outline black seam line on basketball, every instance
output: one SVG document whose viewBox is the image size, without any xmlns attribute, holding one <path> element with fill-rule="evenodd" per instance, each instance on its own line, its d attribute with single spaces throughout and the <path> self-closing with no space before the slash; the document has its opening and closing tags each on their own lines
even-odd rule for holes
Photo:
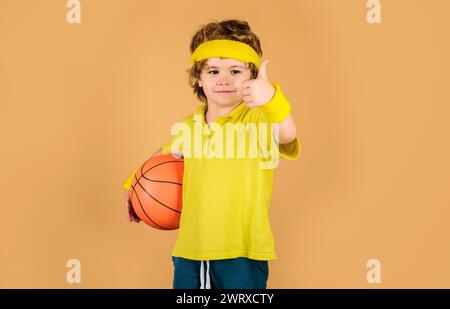
<svg viewBox="0 0 450 309">
<path fill-rule="evenodd" d="M 143 176 L 146 173 L 152 169 L 162 164 L 173 162 L 185 163 L 182 161 L 173 161 L 175 160 L 167 161 L 163 162 L 156 165 L 152 167 L 143 173 L 143 170 L 142 170 L 146 163 L 152 159 L 154 157 L 151 157 L 151 158 L 144 162 L 141 167 L 141 177 L 140 175 L 138 179 L 136 176 L 136 173 L 134 174 L 136 182 L 137 183 Z M 136 186 L 132 186 L 133 188 Z"/>
<path fill-rule="evenodd" d="M 178 185 L 182 186 L 182 184 L 180 183 L 168 181 L 158 180 L 150 179 L 144 176 L 143 177 L 143 178 L 149 181 L 155 182 L 166 183 Z"/>
<path fill-rule="evenodd" d="M 170 207 L 171 206 L 166 205 L 158 200 L 159 199 L 154 198 L 150 193 L 146 191 L 144 187 L 139 183 L 141 182 L 137 182 L 142 189 L 145 192 L 154 200 L 159 203 L 163 206 L 173 211 L 181 214 L 181 212 L 177 210 Z"/>
<path fill-rule="evenodd" d="M 144 177 L 144 174 L 156 167 L 160 165 L 173 162 L 180 163 L 185 163 L 182 161 L 176 160 L 166 161 L 158 164 L 150 168 L 144 173 L 142 169 L 147 162 L 153 158 L 154 157 L 152 157 L 142 164 L 141 169 L 141 176 L 139 176 L 139 178 L 137 178 L 135 173 L 135 177 L 137 183 L 140 179 L 140 178 Z"/>
<path fill-rule="evenodd" d="M 134 174 L 136 182 L 136 183 L 133 187 L 133 185 L 130 186 L 134 189 L 136 185 L 143 176 L 146 180 L 147 178 L 144 176 L 147 172 L 156 167 L 160 165 L 173 162 L 180 163 L 184 163 L 183 161 L 175 160 L 167 161 L 163 162 L 151 167 L 151 168 L 144 172 L 142 170 L 146 163 L 152 159 L 154 157 L 151 157 L 151 158 L 144 162 L 141 167 L 141 176 L 139 176 L 139 179 L 136 175 L 136 173 Z M 175 183 L 173 184 L 177 184 L 179 183 Z M 148 180 L 153 181 L 149 179 L 148 179 Z M 182 185 L 181 183 L 180 185 Z"/>
<path fill-rule="evenodd" d="M 165 227 L 158 224 L 151 219 L 146 212 L 143 207 L 141 202 L 139 198 L 139 196 L 137 193 L 135 194 L 141 208 L 144 213 L 149 220 L 153 223 L 159 227 L 164 230 L 169 230 L 169 229 Z M 134 187 L 133 190 L 135 190 Z"/>
<path fill-rule="evenodd" d="M 154 166 L 153 166 L 147 170 L 143 173 L 142 174 L 142 167 L 141 169 L 141 177 L 151 170 L 161 165 L 169 163 L 184 163 L 183 161 L 179 161 L 171 160 L 173 161 L 168 161 L 162 162 Z M 146 164 L 142 165 L 143 168 L 144 165 Z"/>
<path fill-rule="evenodd" d="M 165 230 L 167 230 L 169 229 L 165 227 L 158 224 L 151 219 L 148 215 L 144 209 L 137 193 L 135 194 L 141 208 L 144 213 L 149 220 L 156 225 L 161 228 Z M 133 190 L 135 190 L 134 187 Z"/>
<path fill-rule="evenodd" d="M 147 162 L 149 162 L 153 157 L 153 156 L 151 157 L 142 164 L 141 167 L 140 172 L 141 170 L 141 175 L 138 179 L 136 176 L 136 175 L 135 173 L 135 178 L 137 182 L 138 182 L 143 175 L 144 175 L 143 170 L 143 168 Z M 157 165 L 152 167 L 148 170 L 145 173 L 152 169 L 153 168 L 160 165 L 162 163 L 158 164 Z M 174 162 L 173 160 L 169 161 L 165 161 L 168 162 Z M 174 161 L 176 162 L 178 161 Z"/>
</svg>

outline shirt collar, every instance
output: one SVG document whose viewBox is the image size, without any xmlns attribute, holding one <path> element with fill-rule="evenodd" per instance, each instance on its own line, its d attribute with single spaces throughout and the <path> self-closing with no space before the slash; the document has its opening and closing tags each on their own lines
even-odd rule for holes
<svg viewBox="0 0 450 309">
<path fill-rule="evenodd" d="M 248 108 L 243 100 L 241 103 L 230 112 L 227 114 L 223 116 L 217 117 L 215 121 L 219 122 L 229 119 L 227 120 L 232 120 L 234 123 L 238 119 L 240 114 L 244 111 L 245 108 Z M 205 122 L 205 113 L 207 109 L 207 103 L 202 102 L 197 108 L 194 114 L 200 116 L 202 120 L 202 122 Z M 195 118 L 194 116 L 193 121 L 195 121 L 196 117 Z"/>
</svg>

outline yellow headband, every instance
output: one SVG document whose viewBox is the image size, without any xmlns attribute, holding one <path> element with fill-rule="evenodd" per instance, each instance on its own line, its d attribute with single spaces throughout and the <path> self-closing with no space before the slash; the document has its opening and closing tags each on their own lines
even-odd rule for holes
<svg viewBox="0 0 450 309">
<path fill-rule="evenodd" d="M 232 40 L 222 39 L 220 40 L 213 40 L 207 41 L 198 46 L 193 53 L 191 58 L 193 63 L 206 59 L 211 58 L 221 57 L 226 58 L 232 58 L 244 62 L 249 62 L 255 64 L 257 68 L 259 68 L 260 62 L 260 57 L 254 49 L 250 46 L 242 42 Z"/>
</svg>

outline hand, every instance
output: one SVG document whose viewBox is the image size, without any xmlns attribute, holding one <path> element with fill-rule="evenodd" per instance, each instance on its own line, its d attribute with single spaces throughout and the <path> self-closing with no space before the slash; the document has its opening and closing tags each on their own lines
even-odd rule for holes
<svg viewBox="0 0 450 309">
<path fill-rule="evenodd" d="M 265 60 L 261 62 L 259 69 L 258 74 L 256 79 L 251 79 L 243 82 L 242 84 L 244 97 L 243 96 L 243 100 L 249 108 L 254 108 L 265 104 L 271 100 L 275 93 L 275 88 L 270 81 L 267 75 L 267 64 L 270 60 Z"/>
<path fill-rule="evenodd" d="M 132 205 L 130 197 L 130 192 L 129 190 L 125 190 L 124 199 L 125 197 L 125 209 L 126 215 L 129 221 L 139 223 L 140 221 L 133 208 Z"/>
</svg>

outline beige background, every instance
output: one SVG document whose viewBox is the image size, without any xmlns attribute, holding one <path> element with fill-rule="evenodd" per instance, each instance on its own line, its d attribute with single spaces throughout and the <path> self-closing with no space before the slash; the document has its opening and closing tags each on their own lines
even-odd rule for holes
<svg viewBox="0 0 450 309">
<path fill-rule="evenodd" d="M 177 232 L 164 232 L 127 222 L 122 207 L 122 184 L 134 168 L 170 138 L 170 124 L 194 111 L 198 103 L 187 84 L 190 39 L 197 27 L 215 19 L 241 18 L 248 21 L 261 40 L 270 78 L 280 83 L 292 103 L 304 154 L 296 161 L 282 161 L 276 176 L 271 215 L 279 259 L 270 263 L 269 288 L 450 288 L 450 190 L 449 57 L 450 2 L 446 0 L 421 1 L 409 0 L 382 1 L 382 24 L 367 24 L 365 0 L 226 1 L 218 3 L 207 1 L 82 1 L 81 24 L 67 24 L 65 1 L 0 0 L 0 123 L 1 145 L 0 288 L 171 288 L 173 270 L 170 255 Z M 81 284 L 66 283 L 67 262 L 71 257 L 81 260 Z M 381 260 L 381 284 L 368 284 L 366 263 L 371 257 Z"/>
</svg>

